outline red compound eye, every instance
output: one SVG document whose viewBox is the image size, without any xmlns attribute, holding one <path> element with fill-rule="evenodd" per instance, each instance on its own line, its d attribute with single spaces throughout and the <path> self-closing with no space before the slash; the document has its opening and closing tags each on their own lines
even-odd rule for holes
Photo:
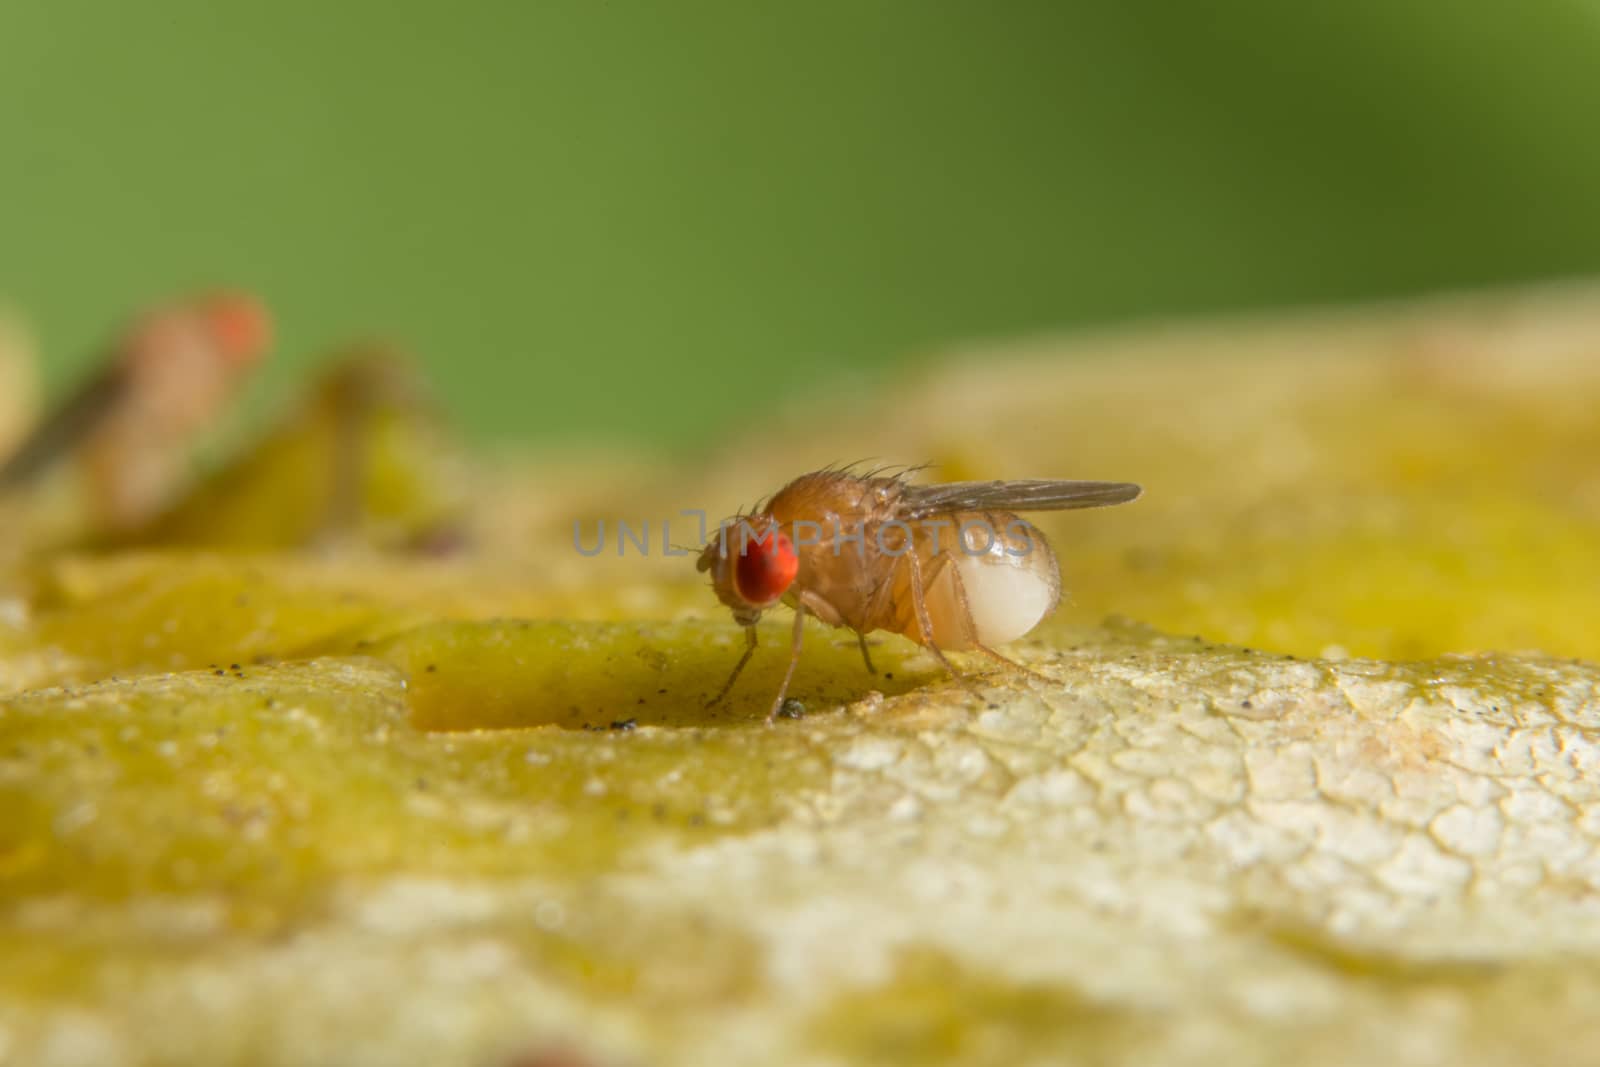
<svg viewBox="0 0 1600 1067">
<path fill-rule="evenodd" d="M 203 308 L 206 319 L 224 353 L 231 361 L 242 364 L 253 363 L 264 351 L 271 341 L 271 322 L 267 312 L 261 303 L 248 295 L 236 293 L 219 293 L 209 298 Z"/>
<path fill-rule="evenodd" d="M 790 540 L 773 526 L 759 536 L 747 536 L 742 552 L 735 560 L 735 585 L 739 596 L 752 605 L 763 605 L 779 599 L 794 580 L 798 571 L 798 557 Z"/>
</svg>

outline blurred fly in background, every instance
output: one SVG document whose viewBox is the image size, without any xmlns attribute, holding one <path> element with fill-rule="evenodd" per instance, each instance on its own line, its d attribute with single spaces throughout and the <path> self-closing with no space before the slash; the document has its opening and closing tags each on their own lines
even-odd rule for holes
<svg viewBox="0 0 1600 1067">
<path fill-rule="evenodd" d="M 23 488 L 65 460 L 75 463 L 83 473 L 90 509 L 98 525 L 114 530 L 130 528 L 150 518 L 171 499 L 182 480 L 185 461 L 197 435 L 213 426 L 227 412 L 248 375 L 266 355 L 271 339 L 271 323 L 265 307 L 252 295 L 224 292 L 188 298 L 152 309 L 132 322 L 109 348 L 99 369 L 44 417 L 0 467 L 0 492 Z"/>
<path fill-rule="evenodd" d="M 452 555 L 467 542 L 462 457 L 425 377 L 411 357 L 390 342 L 363 341 L 337 348 L 274 424 L 212 470 L 169 507 L 137 527 L 100 533 L 98 547 L 162 546 L 257 551 L 305 549 L 332 552 L 361 548 Z"/>
<path fill-rule="evenodd" d="M 448 432 L 422 375 L 412 361 L 391 344 L 365 342 L 338 348 L 274 427 L 207 472 L 191 463 L 199 440 L 238 413 L 243 388 L 268 351 L 273 331 L 267 309 L 255 296 L 219 291 L 164 303 L 135 318 L 111 345 L 98 369 L 47 412 L 0 461 L 0 500 L 19 502 L 61 468 L 77 474 L 83 498 L 82 519 L 65 539 L 84 548 L 109 549 L 161 546 L 242 550 L 374 548 L 435 553 L 455 551 L 463 542 L 461 493 Z M 15 515 L 7 515 L 8 527 L 20 531 Z"/>
</svg>

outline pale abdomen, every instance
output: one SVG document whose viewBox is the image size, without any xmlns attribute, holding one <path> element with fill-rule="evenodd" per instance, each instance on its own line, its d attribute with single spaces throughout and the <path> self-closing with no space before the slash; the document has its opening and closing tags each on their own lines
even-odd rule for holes
<svg viewBox="0 0 1600 1067">
<path fill-rule="evenodd" d="M 915 544 L 932 644 L 942 649 L 958 650 L 1005 644 L 1026 635 L 1056 608 L 1060 593 L 1059 569 L 1053 553 L 1037 528 L 1012 514 L 995 512 L 952 516 L 953 526 L 940 532 L 937 553 L 932 538 L 918 533 Z M 895 578 L 891 617 L 879 625 L 926 645 L 929 636 L 916 612 L 912 594 L 913 572 L 909 559 L 901 559 Z M 958 535 L 957 524 L 966 523 L 964 533 Z"/>
</svg>

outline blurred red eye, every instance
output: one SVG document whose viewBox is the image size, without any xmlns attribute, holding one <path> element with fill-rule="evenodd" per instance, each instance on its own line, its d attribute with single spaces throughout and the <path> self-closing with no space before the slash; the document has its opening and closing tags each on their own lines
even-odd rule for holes
<svg viewBox="0 0 1600 1067">
<path fill-rule="evenodd" d="M 205 311 L 208 320 L 226 355 L 239 362 L 251 362 L 265 350 L 271 340 L 271 323 L 267 312 L 260 302 L 245 294 L 225 293 L 215 295 L 208 300 Z"/>
<path fill-rule="evenodd" d="M 778 600 L 793 582 L 798 572 L 798 557 L 789 539 L 774 526 L 758 537 L 749 536 L 735 564 L 735 585 L 740 596 L 750 604 L 761 605 Z"/>
</svg>

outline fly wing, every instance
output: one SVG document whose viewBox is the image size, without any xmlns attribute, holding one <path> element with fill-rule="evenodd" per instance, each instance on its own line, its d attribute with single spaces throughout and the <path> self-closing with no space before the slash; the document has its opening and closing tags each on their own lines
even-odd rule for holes
<svg viewBox="0 0 1600 1067">
<path fill-rule="evenodd" d="M 1019 480 L 1013 481 L 962 482 L 905 486 L 897 510 L 899 517 L 912 520 L 964 511 L 1000 510 L 1017 512 L 1078 509 L 1110 506 L 1131 501 L 1141 496 L 1142 488 L 1132 483 L 1044 480 Z"/>
<path fill-rule="evenodd" d="M 14 488 L 27 483 L 80 443 L 100 424 L 104 416 L 122 400 L 125 382 L 119 367 L 97 374 L 35 427 L 11 455 L 0 459 L 0 489 Z"/>
</svg>

